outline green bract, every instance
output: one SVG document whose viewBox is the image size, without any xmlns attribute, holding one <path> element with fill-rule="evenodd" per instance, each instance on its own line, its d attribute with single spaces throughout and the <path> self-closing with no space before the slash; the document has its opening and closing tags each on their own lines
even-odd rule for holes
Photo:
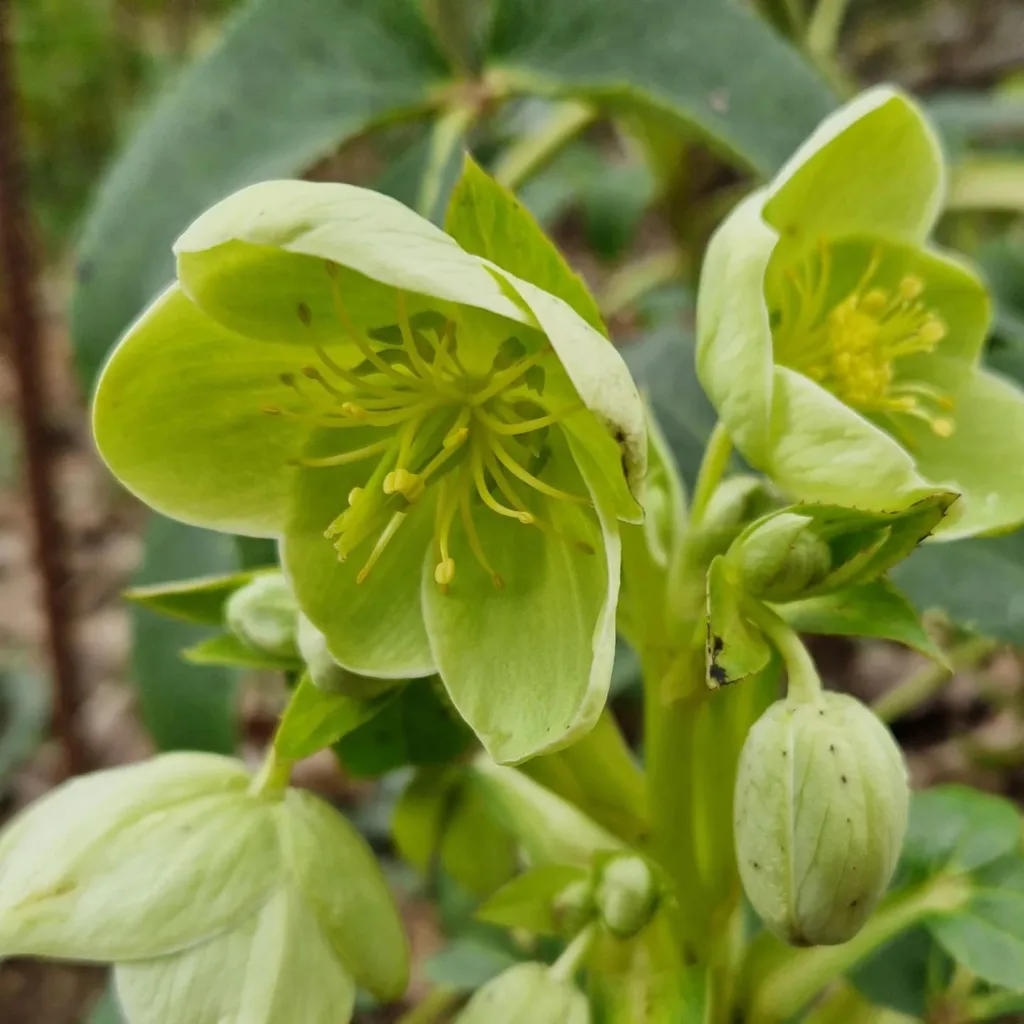
<svg viewBox="0 0 1024 1024">
<path fill-rule="evenodd" d="M 233 532 L 280 537 L 283 563 L 302 608 L 342 667 L 364 675 L 403 678 L 441 672 L 455 705 L 495 758 L 506 763 L 563 745 L 592 725 L 604 703 L 611 671 L 619 574 L 619 521 L 640 519 L 635 493 L 644 474 L 645 436 L 641 402 L 624 364 L 610 343 L 561 300 L 460 247 L 451 237 L 386 196 L 347 185 L 280 181 L 248 187 L 203 214 L 177 241 L 178 281 L 153 303 L 117 346 L 99 382 L 93 419 L 99 449 L 117 477 L 149 504 L 184 521 Z"/>
<path fill-rule="evenodd" d="M 699 377 L 743 456 L 798 500 L 823 501 L 877 511 L 896 511 L 940 487 L 963 494 L 959 515 L 941 525 L 945 537 L 1004 529 L 1024 521 L 1024 477 L 1009 472 L 1024 425 L 1024 395 L 1010 383 L 978 366 L 991 314 L 982 281 L 958 260 L 926 243 L 941 206 L 944 168 L 935 136 L 913 101 L 891 88 L 875 88 L 827 119 L 768 186 L 748 197 L 724 222 L 709 246 L 699 289 L 697 366 Z"/>
<path fill-rule="evenodd" d="M 249 772 L 234 759 L 202 754 L 168 754 L 143 764 L 101 772 L 62 785 L 22 814 L 0 835 L 0 957 L 28 955 L 114 963 L 118 991 L 129 1024 L 164 1024 L 168 1021 L 215 1024 L 228 1020 L 275 1024 L 301 1020 L 316 1024 L 337 1024 L 350 1018 L 357 984 L 388 1000 L 399 997 L 407 984 L 408 958 L 400 920 L 372 854 L 356 831 L 327 804 L 296 789 L 255 792 Z"/>
</svg>

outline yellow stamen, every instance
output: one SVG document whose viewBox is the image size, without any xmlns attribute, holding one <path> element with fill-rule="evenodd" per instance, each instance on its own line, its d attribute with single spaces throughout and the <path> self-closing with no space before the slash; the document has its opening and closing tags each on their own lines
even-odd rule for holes
<svg viewBox="0 0 1024 1024">
<path fill-rule="evenodd" d="M 408 514 L 404 512 L 395 512 L 377 541 L 367 561 L 356 577 L 357 584 L 363 583 L 381 556 Z"/>
<path fill-rule="evenodd" d="M 473 520 L 469 500 L 469 488 L 463 488 L 460 495 L 459 505 L 463 524 L 471 551 L 479 564 L 491 576 L 494 586 L 500 589 L 504 589 L 504 580 L 491 566 L 485 554 Z"/>
<path fill-rule="evenodd" d="M 531 473 L 519 464 L 502 446 L 496 438 L 490 437 L 490 444 L 491 449 L 504 466 L 517 478 L 542 493 L 553 498 L 586 504 L 590 503 L 588 498 L 567 492 L 551 486 Z"/>
<path fill-rule="evenodd" d="M 487 487 L 483 469 L 483 460 L 479 448 L 475 446 L 472 455 L 472 471 L 477 492 L 486 506 L 498 514 L 506 517 L 515 519 L 526 526 L 534 522 L 534 518 L 529 512 L 507 508 L 499 503 L 490 493 Z"/>
<path fill-rule="evenodd" d="M 362 448 L 330 456 L 309 458 L 305 457 L 294 460 L 297 465 L 316 468 L 339 466 L 360 461 L 386 451 L 393 443 L 388 439 L 368 445 Z"/>
<path fill-rule="evenodd" d="M 549 351 L 549 346 L 545 345 L 533 354 L 520 360 L 512 366 L 495 374 L 488 385 L 473 396 L 471 400 L 472 405 L 479 406 L 491 398 L 512 386 L 533 366 L 537 364 Z"/>
</svg>

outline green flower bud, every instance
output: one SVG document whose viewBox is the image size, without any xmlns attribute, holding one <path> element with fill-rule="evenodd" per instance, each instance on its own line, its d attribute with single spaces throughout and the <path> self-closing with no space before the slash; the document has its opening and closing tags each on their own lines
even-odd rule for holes
<svg viewBox="0 0 1024 1024">
<path fill-rule="evenodd" d="M 300 612 L 296 622 L 296 638 L 298 651 L 315 686 L 326 692 L 362 699 L 371 698 L 395 686 L 398 681 L 391 679 L 378 679 L 359 675 L 351 672 L 339 665 L 329 653 L 325 636 Z"/>
<path fill-rule="evenodd" d="M 225 604 L 225 618 L 228 628 L 246 644 L 270 654 L 286 656 L 295 654 L 295 622 L 298 608 L 290 586 L 281 573 L 271 573 L 259 576 L 233 593 Z"/>
<path fill-rule="evenodd" d="M 716 554 L 724 552 L 740 533 L 745 526 L 770 511 L 776 504 L 768 487 L 763 479 L 752 475 L 737 475 L 727 479 L 716 489 L 701 520 L 698 543 L 706 561 Z"/>
<path fill-rule="evenodd" d="M 659 895 L 656 883 L 649 866 L 642 857 L 635 855 L 612 858 L 602 871 L 596 894 L 596 901 L 604 924 L 617 938 L 624 939 L 634 936 L 649 923 L 658 906 Z"/>
<path fill-rule="evenodd" d="M 575 881 L 566 886 L 556 897 L 552 906 L 553 916 L 560 932 L 569 935 L 577 934 L 593 917 L 595 912 L 594 889 L 592 881 L 588 878 Z"/>
<path fill-rule="evenodd" d="M 740 541 L 730 556 L 745 590 L 753 596 L 770 601 L 791 600 L 823 580 L 830 572 L 832 561 L 829 545 L 815 532 L 812 518 L 792 513 L 781 513 L 769 518 Z"/>
<path fill-rule="evenodd" d="M 773 932 L 794 945 L 826 945 L 844 943 L 858 932 L 888 885 L 898 859 L 907 820 L 909 793 L 903 757 L 891 734 L 870 710 L 848 695 L 824 693 L 816 700 L 800 704 L 789 699 L 774 703 L 752 727 L 740 755 L 734 805 L 736 851 L 743 884 L 753 906 Z"/>
<path fill-rule="evenodd" d="M 477 991 L 457 1019 L 457 1024 L 590 1024 L 590 1015 L 587 1001 L 581 992 L 569 982 L 558 977 L 541 963 L 524 963 L 516 965 L 494 978 Z"/>
</svg>

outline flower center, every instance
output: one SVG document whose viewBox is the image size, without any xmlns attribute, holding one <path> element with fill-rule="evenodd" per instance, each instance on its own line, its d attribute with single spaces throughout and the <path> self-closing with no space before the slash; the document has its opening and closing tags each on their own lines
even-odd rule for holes
<svg viewBox="0 0 1024 1024">
<path fill-rule="evenodd" d="M 349 316 L 333 268 L 329 266 L 335 310 L 342 330 L 363 358 L 352 366 L 342 364 L 320 346 L 314 346 L 318 362 L 302 366 L 300 374 L 283 374 L 280 381 L 298 401 L 298 408 L 264 406 L 263 413 L 300 418 L 313 426 L 338 431 L 338 452 L 294 460 L 299 466 L 326 468 L 376 460 L 362 484 L 349 492 L 348 506 L 324 531 L 343 561 L 365 540 L 377 538 L 356 580 L 362 584 L 427 488 L 437 487 L 433 544 L 437 557 L 434 578 L 446 590 L 456 576 L 450 536 L 458 518 L 473 556 L 500 589 L 505 583 L 488 560 L 474 518 L 483 510 L 563 536 L 536 508 L 546 499 L 589 505 L 591 499 L 552 486 L 543 476 L 552 454 L 550 428 L 583 407 L 580 402 L 554 409 L 544 400 L 545 362 L 554 355 L 547 343 L 531 352 L 514 336 L 501 343 L 488 371 L 480 375 L 469 372 L 459 357 L 456 322 L 433 310 L 409 316 L 405 295 L 396 292 L 396 323 L 360 332 Z M 346 445 L 346 432 L 359 427 L 360 443 Z M 309 323 L 309 308 L 299 305 L 300 320 Z M 591 552 L 591 545 L 574 538 L 564 538 Z"/>
<path fill-rule="evenodd" d="M 938 437 L 951 437 L 955 423 L 948 414 L 954 406 L 949 396 L 928 384 L 900 379 L 895 370 L 902 357 L 933 352 L 948 332 L 945 324 L 922 300 L 926 288 L 919 276 L 905 275 L 894 290 L 873 284 L 881 258 L 876 250 L 855 287 L 840 301 L 829 309 L 827 302 L 831 264 L 829 248 L 822 242 L 816 255 L 784 271 L 777 308 L 772 313 L 774 343 L 778 360 L 808 376 L 852 408 L 886 419 L 906 439 L 900 417 L 923 420 Z"/>
</svg>

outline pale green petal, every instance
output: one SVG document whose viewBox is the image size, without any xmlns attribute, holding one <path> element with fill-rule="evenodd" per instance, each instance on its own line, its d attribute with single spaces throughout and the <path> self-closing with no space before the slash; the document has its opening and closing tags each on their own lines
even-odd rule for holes
<svg viewBox="0 0 1024 1024">
<path fill-rule="evenodd" d="M 208 755 L 165 755 L 150 763 L 102 772 L 74 781 L 31 807 L 4 837 L 0 858 L 0 956 L 31 955 L 98 961 L 117 961 L 152 957 L 196 943 L 247 918 L 279 883 L 280 862 L 270 805 L 245 793 L 250 777 L 238 761 Z"/>
<path fill-rule="evenodd" d="M 408 983 L 409 961 L 408 946 L 398 912 L 376 858 L 356 829 L 335 809 L 309 792 L 290 789 L 276 812 L 282 851 L 292 879 L 312 910 L 327 943 L 358 984 L 386 1001 L 401 997 Z"/>
<path fill-rule="evenodd" d="M 964 495 L 955 507 L 960 513 L 938 527 L 937 536 L 947 539 L 1012 528 L 1024 522 L 1024 474 L 1020 470 L 1020 445 L 1024 432 L 1024 395 L 1018 386 L 995 373 L 978 369 L 967 371 L 959 361 L 930 357 L 915 361 L 926 372 L 929 381 L 941 387 L 954 401 L 955 432 L 950 438 L 939 438 L 924 425 L 911 427 L 913 448 L 921 473 L 937 483 L 946 483 Z"/>
<path fill-rule="evenodd" d="M 604 472 L 615 489 L 617 512 L 620 518 L 635 522 L 643 518 L 637 502 L 641 496 L 647 458 L 647 437 L 643 406 L 635 383 L 619 352 L 605 337 L 588 324 L 563 300 L 493 265 L 493 271 L 507 281 L 535 316 L 540 327 L 546 335 L 580 398 L 605 429 L 605 435 L 616 442 L 618 450 L 605 442 L 607 451 L 600 454 Z M 620 494 L 623 476 L 635 500 Z"/>
<path fill-rule="evenodd" d="M 473 556 L 463 530 L 452 531 L 452 551 L 457 573 L 446 594 L 434 583 L 430 555 L 423 583 L 423 605 L 431 649 L 453 704 L 497 762 L 512 763 L 564 746 L 595 723 L 606 699 L 614 654 L 614 611 L 618 593 L 620 546 L 614 514 L 604 510 L 599 531 L 593 515 L 563 500 L 544 501 L 537 511 L 565 537 L 477 508 L 474 519 L 485 554 L 505 584 L 500 589 Z M 545 479 L 558 487 L 580 494 L 586 491 L 564 448 L 553 456 Z M 578 541 L 591 546 L 591 551 L 582 550 Z"/>
<path fill-rule="evenodd" d="M 800 501 L 821 502 L 872 511 L 898 511 L 937 490 L 916 472 L 913 458 L 896 441 L 803 375 L 783 367 L 776 367 L 770 457 L 763 469 L 784 492 Z"/>
<path fill-rule="evenodd" d="M 132 964 L 118 964 L 115 973 L 117 992 L 128 1024 L 296 1024 L 347 1024 L 354 1008 L 355 985 L 326 940 L 309 906 L 292 887 L 280 887 L 261 910 L 238 928 L 181 954 Z"/>
<path fill-rule="evenodd" d="M 764 295 L 765 273 L 778 236 L 762 221 L 763 191 L 749 197 L 735 209 L 711 239 L 704 260 L 698 293 L 696 366 L 698 377 L 737 447 L 752 465 L 762 469 L 768 456 L 768 441 L 772 392 L 772 337 Z"/>
<path fill-rule="evenodd" d="M 590 1024 L 591 1018 L 586 997 L 570 981 L 555 977 L 543 963 L 521 963 L 510 968 L 482 986 L 455 1020 L 455 1024 L 553 1024 Z"/>
<path fill-rule="evenodd" d="M 945 186 L 942 154 L 936 135 L 914 101 L 894 88 L 883 86 L 866 91 L 825 120 L 788 161 L 770 185 L 772 195 L 765 206 L 765 220 L 785 237 L 797 243 L 856 233 L 870 233 L 913 241 L 924 241 L 940 210 Z"/>
<path fill-rule="evenodd" d="M 371 460 L 329 468 L 304 467 L 297 473 L 288 521 L 280 547 L 282 565 L 305 615 L 326 638 L 331 655 L 345 668 L 358 674 L 391 678 L 408 678 L 432 674 L 434 667 L 422 619 L 420 585 L 424 559 L 433 531 L 433 506 L 436 496 L 432 487 L 412 509 L 363 584 L 355 578 L 368 559 L 376 538 L 367 539 L 342 562 L 325 531 L 347 506 L 350 490 L 366 483 L 376 464 Z M 369 429 L 318 432 L 307 454 L 324 455 L 339 451 L 342 442 L 348 450 L 379 440 L 383 435 Z"/>
<path fill-rule="evenodd" d="M 307 428 L 297 421 L 261 412 L 288 397 L 279 374 L 299 370 L 294 348 L 254 342 L 223 328 L 200 312 L 174 285 L 144 313 L 112 353 L 100 378 L 93 410 L 93 428 L 100 453 L 119 480 L 149 505 L 177 519 L 230 532 L 272 536 L 282 528 L 292 472 L 285 463 L 300 450 Z"/>
<path fill-rule="evenodd" d="M 359 323 L 362 311 L 375 306 L 386 319 L 394 305 L 393 288 L 484 309 L 526 324 L 528 317 L 505 293 L 480 259 L 463 251 L 452 238 L 398 201 L 379 193 L 345 184 L 269 180 L 234 193 L 201 215 L 175 243 L 179 277 L 185 291 L 211 316 L 245 334 L 284 341 L 338 340 L 339 329 L 324 260 L 355 271 L 340 280 L 354 319 Z"/>
</svg>

